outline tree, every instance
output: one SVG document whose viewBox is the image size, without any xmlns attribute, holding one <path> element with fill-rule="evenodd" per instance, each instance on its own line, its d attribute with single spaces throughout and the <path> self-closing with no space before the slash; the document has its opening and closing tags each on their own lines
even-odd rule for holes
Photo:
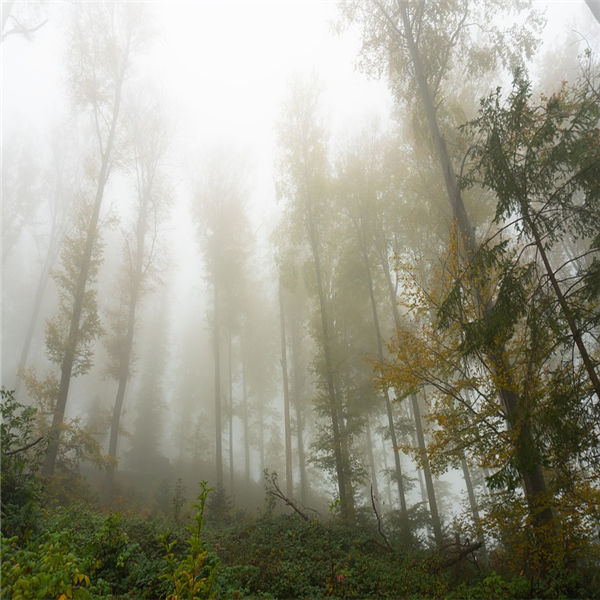
<svg viewBox="0 0 600 600">
<path fill-rule="evenodd" d="M 323 394 L 331 424 L 331 444 L 333 452 L 333 466 L 335 470 L 343 518 L 349 522 L 354 521 L 354 503 L 350 472 L 350 460 L 345 437 L 341 402 L 336 391 L 334 376 L 331 306 L 326 293 L 326 283 L 324 279 L 323 248 L 324 240 L 322 228 L 326 222 L 325 210 L 326 206 L 327 154 L 323 131 L 318 121 L 318 92 L 314 80 L 310 86 L 296 82 L 284 112 L 284 119 L 279 128 L 280 163 L 279 170 L 278 193 L 289 200 L 290 217 L 298 232 L 302 231 L 310 252 L 318 305 L 319 332 L 318 338 L 322 354 Z"/>
<path fill-rule="evenodd" d="M 355 142 L 356 151 L 351 150 L 342 158 L 342 163 L 338 168 L 338 178 L 342 205 L 341 210 L 346 213 L 352 224 L 353 235 L 363 266 L 363 276 L 367 285 L 375 340 L 375 349 L 374 354 L 377 360 L 382 361 L 384 357 L 383 350 L 383 335 L 380 323 L 380 310 L 376 296 L 375 275 L 373 271 L 372 240 L 377 234 L 372 231 L 379 220 L 385 220 L 385 216 L 381 216 L 376 212 L 380 206 L 377 201 L 377 197 L 382 192 L 378 189 L 379 177 L 377 170 L 383 166 L 378 150 L 383 146 L 380 141 L 363 133 L 360 139 Z M 390 437 L 394 456 L 395 476 L 402 520 L 408 524 L 408 515 L 400 457 L 400 450 L 396 433 L 389 388 L 383 387 L 383 393 Z M 370 439 L 369 429 L 366 430 Z"/>
<path fill-rule="evenodd" d="M 108 455 L 111 459 L 108 469 L 105 492 L 108 503 L 112 500 L 119 428 L 127 384 L 129 380 L 132 363 L 138 306 L 149 284 L 152 268 L 156 269 L 156 253 L 160 221 L 169 195 L 161 169 L 167 142 L 164 120 L 159 109 L 153 102 L 144 107 L 138 107 L 131 111 L 131 142 L 134 154 L 133 163 L 137 201 L 132 226 L 124 230 L 123 260 L 119 284 L 120 304 L 112 313 L 112 329 L 106 342 L 110 363 L 107 371 L 118 383 L 111 423 Z"/>
<path fill-rule="evenodd" d="M 165 424 L 165 399 L 168 389 L 165 383 L 165 374 L 168 362 L 169 345 L 168 341 L 169 323 L 169 307 L 167 290 L 163 288 L 145 302 L 148 316 L 142 322 L 147 326 L 140 332 L 141 352 L 138 384 L 135 388 L 135 419 L 131 436 L 130 448 L 127 457 L 127 462 L 134 471 L 146 474 L 154 484 L 160 472 L 161 463 L 168 462 L 164 456 Z"/>
<path fill-rule="evenodd" d="M 77 193 L 77 179 L 79 175 L 75 161 L 74 142 L 55 131 L 52 144 L 52 161 L 47 170 L 43 191 L 39 196 L 46 197 L 51 221 L 48 238 L 46 254 L 35 291 L 32 310 L 24 340 L 17 368 L 17 379 L 14 391 L 19 392 L 21 380 L 19 374 L 23 372 L 27 365 L 31 345 L 37 325 L 47 284 L 61 247 L 62 241 L 68 229 L 70 217 Z"/>
<path fill-rule="evenodd" d="M 458 80 L 468 81 L 494 70 L 500 65 L 521 65 L 522 56 L 531 57 L 538 39 L 536 34 L 541 20 L 533 10 L 527 17 L 525 26 L 509 29 L 507 33 L 489 17 L 501 10 L 509 14 L 523 11 L 527 3 L 512 3 L 509 8 L 504 3 L 493 0 L 478 3 L 465 0 L 453 0 L 446 2 L 423 1 L 412 3 L 389 0 L 355 0 L 340 5 L 342 15 L 347 21 L 358 23 L 362 28 L 363 43 L 362 56 L 364 69 L 379 74 L 389 72 L 390 85 L 398 104 L 405 100 L 411 104 L 419 119 L 419 111 L 424 110 L 425 121 L 445 184 L 447 198 L 466 248 L 472 250 L 475 244 L 473 226 L 466 212 L 451 154 L 444 134 L 441 113 L 449 85 L 455 87 Z M 486 29 L 485 37 L 474 33 L 478 26 Z"/>
<path fill-rule="evenodd" d="M 587 82 L 543 100 L 541 106 L 532 105 L 528 82 L 519 77 L 504 107 L 497 92 L 482 102 L 480 117 L 467 126 L 475 141 L 464 185 L 481 184 L 497 193 L 497 209 L 493 231 L 466 263 L 460 260 L 459 241 L 454 241 L 436 285 L 425 290 L 405 271 L 406 306 L 412 316 L 399 331 L 394 347 L 396 355 L 388 373 L 400 388 L 409 389 L 426 384 L 430 390 L 432 424 L 429 451 L 435 470 L 464 461 L 494 470 L 488 481 L 499 497 L 486 512 L 486 527 L 497 532 L 514 555 L 510 559 L 527 561 L 529 571 L 540 574 L 552 565 L 563 566 L 587 551 L 595 521 L 587 507 L 595 505 L 600 493 L 597 487 L 598 403 L 594 385 L 568 320 L 574 314 L 580 338 L 596 350 L 598 319 L 597 278 L 598 167 L 598 104 Z M 565 259 L 560 241 L 573 236 L 588 244 L 582 255 Z M 509 386 L 519 405 L 504 402 L 503 391 Z M 498 371 L 497 349 L 502 348 L 505 371 Z M 517 491 L 524 479 L 524 499 Z"/>
<path fill-rule="evenodd" d="M 498 199 L 495 218 L 496 225 L 511 218 L 521 240 L 535 247 L 554 296 L 559 318 L 568 329 L 572 342 L 577 349 L 595 395 L 600 399 L 600 379 L 584 338 L 594 339 L 594 331 L 600 322 L 600 315 L 596 303 L 600 287 L 596 282 L 600 274 L 598 223 L 600 216 L 600 150 L 597 124 L 600 116 L 597 91 L 586 81 L 569 90 L 565 85 L 561 92 L 543 100 L 543 105 L 531 106 L 531 84 L 519 73 L 505 107 L 501 107 L 499 90 L 482 103 L 480 117 L 468 126 L 468 130 L 478 136 L 478 144 L 472 148 L 476 164 L 467 181 L 482 179 L 482 185 L 494 191 Z M 552 265 L 552 251 L 567 235 L 569 240 L 583 240 L 587 247 L 581 256 L 570 257 L 557 268 Z"/>
<path fill-rule="evenodd" d="M 244 278 L 246 250 L 249 246 L 249 229 L 244 209 L 245 195 L 243 162 L 235 160 L 235 152 L 230 148 L 213 148 L 206 162 L 202 180 L 198 182 L 194 207 L 194 213 L 201 245 L 205 258 L 209 280 L 212 286 L 213 306 L 212 320 L 215 400 L 216 478 L 217 493 L 223 492 L 222 418 L 223 401 L 221 386 L 222 382 L 221 361 L 222 328 L 228 316 L 234 317 L 234 310 L 228 311 L 228 305 L 235 305 L 235 300 Z"/>
<path fill-rule="evenodd" d="M 281 279 L 281 274 L 279 274 L 278 294 L 279 300 L 280 322 L 281 348 L 281 360 L 283 389 L 284 411 L 284 427 L 285 449 L 286 483 L 286 490 L 288 498 L 293 498 L 293 481 L 292 458 L 291 431 L 290 402 L 290 394 L 288 378 L 287 347 L 287 343 L 285 321 L 285 309 L 284 298 Z"/>
<path fill-rule="evenodd" d="M 470 23 L 489 23 L 489 15 L 496 4 L 446 2 L 442 3 L 422 2 L 411 5 L 403 2 L 387 3 L 374 0 L 370 2 L 353 2 L 344 10 L 348 19 L 359 21 L 363 26 L 363 40 L 368 64 L 379 69 L 386 63 L 392 72 L 392 84 L 398 97 L 419 98 L 425 112 L 425 118 L 435 153 L 444 178 L 446 193 L 458 234 L 459 249 L 466 262 L 473 260 L 477 247 L 473 225 L 466 211 L 462 193 L 441 124 L 439 107 L 444 100 L 443 83 L 452 66 L 461 68 L 463 75 L 481 74 L 500 64 L 520 65 L 523 52 L 528 55 L 535 44 L 536 36 L 520 37 L 524 29 L 514 28 L 511 34 L 520 43 L 511 43 L 494 27 L 486 38 L 469 35 Z M 546 495 L 546 486 L 541 466 L 527 454 L 534 445 L 529 429 L 521 427 L 517 429 L 520 439 L 516 444 L 522 454 L 520 461 L 520 471 L 529 504 L 538 524 L 550 523 L 553 518 L 552 512 L 543 506 Z M 487 358 L 491 367 L 495 371 L 501 400 L 506 409 L 507 422 L 514 425 L 518 419 L 520 399 L 514 392 L 515 382 L 502 376 L 511 372 L 501 343 L 487 348 Z M 394 77 L 409 74 L 410 85 L 405 88 L 395 87 L 394 83 L 405 80 Z M 494 312 L 494 308 L 481 297 L 482 310 L 487 313 Z M 527 27 L 537 28 L 539 21 L 534 14 Z M 531 39 L 532 42 L 523 43 L 523 39 Z"/>
<path fill-rule="evenodd" d="M 61 297 L 61 312 L 57 318 L 49 323 L 47 334 L 48 349 L 51 360 L 60 366 L 60 379 L 57 385 L 49 445 L 44 470 L 45 475 L 53 475 L 60 439 L 60 429 L 64 418 L 72 375 L 85 374 L 92 364 L 92 343 L 98 336 L 101 330 L 96 308 L 95 291 L 91 288 L 100 262 L 99 220 L 107 182 L 111 171 L 116 166 L 122 93 L 132 54 L 140 42 L 142 35 L 139 7 L 97 4 L 80 7 L 76 10 L 70 40 L 70 65 L 74 96 L 80 105 L 89 110 L 98 150 L 98 163 L 91 168 L 90 197 L 82 201 L 77 234 L 66 240 L 62 260 L 62 271 L 56 275 Z"/>
</svg>

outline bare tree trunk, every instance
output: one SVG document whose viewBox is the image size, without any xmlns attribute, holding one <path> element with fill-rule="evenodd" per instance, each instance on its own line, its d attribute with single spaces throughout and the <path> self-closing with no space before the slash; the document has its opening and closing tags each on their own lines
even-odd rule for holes
<svg viewBox="0 0 600 600">
<path fill-rule="evenodd" d="M 293 376 L 292 381 L 293 398 L 295 411 L 296 433 L 296 440 L 300 480 L 300 500 L 305 505 L 307 501 L 307 485 L 306 464 L 303 435 L 304 431 L 304 420 L 302 412 L 302 397 L 303 387 L 302 383 L 303 379 L 300 372 L 300 344 L 298 328 L 298 315 L 294 312 L 292 319 L 291 335 L 292 365 Z"/>
<path fill-rule="evenodd" d="M 442 546 L 443 538 L 433 481 L 427 457 L 421 418 L 421 413 L 418 399 L 416 394 L 412 394 L 411 399 L 413 411 L 415 418 L 416 431 L 419 445 L 419 447 L 424 454 L 423 473 L 424 474 L 434 535 L 435 540 L 438 546 Z"/>
<path fill-rule="evenodd" d="M 367 450 L 369 461 L 369 466 L 371 478 L 371 483 L 373 492 L 375 497 L 379 499 L 379 490 L 377 474 L 377 470 L 375 466 L 375 462 L 372 439 L 370 421 L 370 420 L 367 414 L 365 429 L 366 435 Z"/>
<path fill-rule="evenodd" d="M 244 462 L 246 485 L 249 486 L 250 482 L 250 452 L 249 429 L 249 421 L 248 398 L 246 375 L 246 362 L 244 348 L 242 348 L 242 383 L 243 405 L 243 419 L 244 441 Z"/>
<path fill-rule="evenodd" d="M 218 289 L 217 281 L 213 282 L 214 292 L 214 321 L 213 334 L 214 338 L 213 342 L 214 366 L 215 404 L 216 470 L 217 492 L 223 491 L 223 468 L 222 445 L 222 409 L 221 386 L 220 349 L 220 323 Z"/>
<path fill-rule="evenodd" d="M 436 544 L 441 545 L 443 540 L 434 488 L 427 456 L 420 411 L 416 395 L 412 394 L 411 399 L 412 411 L 413 413 L 418 446 L 424 458 L 423 469 L 423 474 L 425 478 L 425 484 Z M 388 287 L 396 329 L 399 330 L 401 325 L 396 300 L 396 293 L 391 278 L 387 257 L 381 255 L 382 264 Z"/>
<path fill-rule="evenodd" d="M 480 541 L 483 554 L 487 563 L 488 557 L 481 522 L 478 505 L 475 494 L 470 474 L 470 470 L 463 456 L 461 459 L 461 467 L 462 469 L 470 505 L 471 511 L 473 515 L 474 522 L 478 537 L 478 541 Z"/>
<path fill-rule="evenodd" d="M 380 436 L 384 466 L 386 472 L 389 472 L 389 466 L 387 458 L 387 444 L 383 434 Z M 391 488 L 388 477 L 386 485 L 386 496 L 389 507 L 393 506 L 391 491 Z"/>
<path fill-rule="evenodd" d="M 360 226 L 357 225 L 357 232 L 360 240 L 366 275 L 368 283 L 372 314 L 377 346 L 377 357 L 380 362 L 383 362 L 383 345 L 373 281 L 369 256 L 365 236 L 363 219 L 361 217 L 360 222 Z M 383 391 L 390 434 L 394 456 L 397 485 L 398 494 L 402 519 L 407 527 L 408 524 L 408 515 L 404 489 L 403 478 L 398 443 L 397 441 L 392 409 L 388 388 L 386 386 Z"/>
<path fill-rule="evenodd" d="M 231 331 L 228 331 L 228 374 L 229 396 L 228 400 L 229 404 L 228 416 L 229 448 L 229 462 L 230 490 L 233 494 L 234 486 L 234 468 L 233 445 L 233 379 L 232 356 L 232 348 Z"/>
<path fill-rule="evenodd" d="M 287 356 L 287 348 L 285 322 L 284 301 L 280 275 L 279 280 L 279 297 L 280 319 L 281 349 L 281 362 L 283 382 L 284 420 L 285 454 L 286 476 L 286 493 L 288 498 L 293 498 L 293 482 L 292 459 L 291 434 L 290 409 L 290 403 L 288 377 Z"/>
</svg>

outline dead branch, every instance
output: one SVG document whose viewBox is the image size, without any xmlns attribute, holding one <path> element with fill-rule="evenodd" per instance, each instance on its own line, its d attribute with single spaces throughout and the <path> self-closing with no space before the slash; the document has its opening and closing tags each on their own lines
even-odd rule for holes
<svg viewBox="0 0 600 600">
<path fill-rule="evenodd" d="M 375 501 L 372 484 L 370 488 L 370 493 L 371 497 L 372 507 L 376 517 L 378 526 L 378 531 L 380 535 L 384 541 L 387 549 L 391 551 L 392 547 L 387 538 L 382 528 L 381 519 L 376 507 Z"/>
<path fill-rule="evenodd" d="M 306 521 L 310 520 L 309 516 L 290 498 L 289 498 L 283 493 L 278 484 L 276 472 L 271 474 L 272 475 L 266 477 L 269 488 L 267 491 L 268 494 L 280 500 L 290 507 L 300 516 Z M 316 510 L 312 509 L 308 509 L 314 512 L 318 514 Z"/>
</svg>

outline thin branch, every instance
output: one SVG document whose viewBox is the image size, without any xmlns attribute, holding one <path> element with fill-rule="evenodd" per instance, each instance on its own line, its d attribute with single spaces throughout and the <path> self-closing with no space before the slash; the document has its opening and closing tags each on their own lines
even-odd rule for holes
<svg viewBox="0 0 600 600">
<path fill-rule="evenodd" d="M 44 439 L 43 435 L 36 440 L 20 448 L 13 450 L 6 452 L 8 451 L 4 451 L 1 453 L 5 456 L 11 456 L 25 451 L 31 448 L 36 445 Z"/>
</svg>

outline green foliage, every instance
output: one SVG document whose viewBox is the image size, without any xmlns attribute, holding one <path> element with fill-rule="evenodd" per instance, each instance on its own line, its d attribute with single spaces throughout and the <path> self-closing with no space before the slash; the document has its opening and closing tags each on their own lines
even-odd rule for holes
<svg viewBox="0 0 600 600">
<path fill-rule="evenodd" d="M 75 555 L 71 546 L 68 532 L 50 532 L 21 548 L 16 537 L 8 539 L 2 537 L 2 573 L 3 595 L 7 592 L 12 600 L 36 600 L 42 598 L 75 599 L 75 600 L 92 598 L 89 590 L 90 578 L 83 569 L 83 559 Z"/>
<path fill-rule="evenodd" d="M 214 532 L 212 543 L 223 564 L 216 581 L 217 597 L 231 597 L 234 590 L 245 598 L 313 598 L 324 597 L 369 598 L 428 597 L 443 596 L 448 584 L 446 575 L 434 573 L 427 555 L 423 552 L 398 550 L 390 552 L 376 539 L 373 528 L 365 529 L 344 526 L 335 522 L 304 521 L 295 515 L 283 515 L 275 517 L 267 516 L 234 530 Z"/>
<path fill-rule="evenodd" d="M 196 503 L 192 505 L 196 510 L 194 517 L 194 523 L 189 527 L 190 535 L 186 542 L 188 549 L 186 555 L 180 559 L 175 554 L 176 540 L 169 541 L 169 530 L 161 536 L 161 542 L 165 550 L 166 570 L 162 576 L 169 584 L 169 590 L 166 596 L 166 600 L 194 600 L 211 597 L 215 578 L 219 563 L 217 557 L 208 550 L 202 536 L 203 531 L 205 507 L 207 498 L 212 489 L 208 487 L 207 482 L 203 481 L 199 484 L 201 489 Z"/>
<path fill-rule="evenodd" d="M 40 534 L 21 541 L 16 538 L 2 538 L 2 598 L 19 599 L 57 598 L 104 599 L 135 599 L 252 598 L 265 600 L 279 598 L 474 598 L 581 598 L 597 595 L 600 581 L 594 573 L 595 557 L 582 555 L 576 564 L 565 567 L 553 562 L 544 577 L 530 578 L 518 572 L 529 558 L 507 538 L 507 548 L 515 552 L 516 560 L 498 548 L 494 553 L 491 569 L 463 561 L 458 569 L 443 567 L 444 554 L 405 547 L 401 537 L 389 536 L 394 550 L 384 547 L 372 524 L 350 527 L 336 521 L 305 521 L 294 515 L 265 516 L 254 521 L 238 522 L 228 529 L 221 526 L 211 531 L 204 528 L 204 510 L 209 489 L 203 485 L 196 504 L 194 520 L 186 534 L 167 532 L 165 522 L 118 514 L 103 515 L 88 505 L 76 504 L 66 508 L 53 506 L 41 513 L 38 528 Z"/>
<path fill-rule="evenodd" d="M 1 388 L 1 418 L 0 433 L 2 444 L 2 457 L 0 479 L 2 492 L 1 496 L 2 534 L 9 537 L 17 536 L 26 537 L 35 529 L 39 506 L 41 487 L 37 475 L 38 468 L 47 443 L 43 438 L 34 436 L 36 408 L 23 406 L 15 399 L 14 392 Z"/>
</svg>

